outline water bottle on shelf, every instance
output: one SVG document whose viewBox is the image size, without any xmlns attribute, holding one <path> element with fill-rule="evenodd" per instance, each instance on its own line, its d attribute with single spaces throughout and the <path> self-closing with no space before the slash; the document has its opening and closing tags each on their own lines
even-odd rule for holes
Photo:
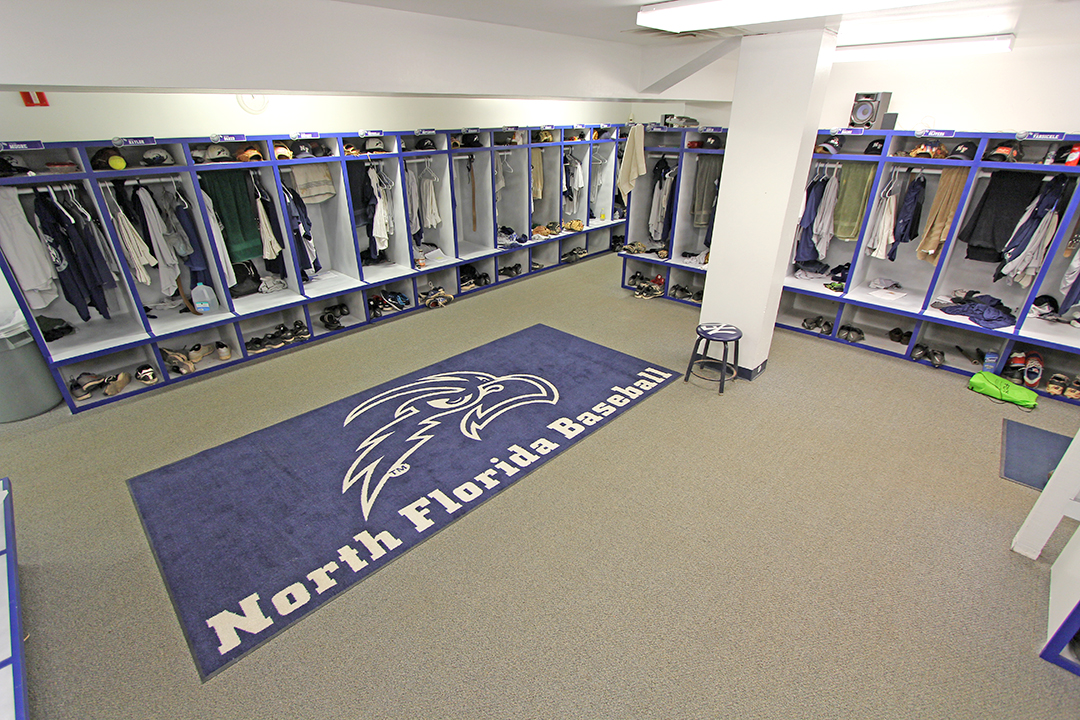
<svg viewBox="0 0 1080 720">
<path fill-rule="evenodd" d="M 191 291 L 192 302 L 196 310 L 202 314 L 209 314 L 217 310 L 219 305 L 215 292 L 210 288 L 199 282 Z"/>
</svg>

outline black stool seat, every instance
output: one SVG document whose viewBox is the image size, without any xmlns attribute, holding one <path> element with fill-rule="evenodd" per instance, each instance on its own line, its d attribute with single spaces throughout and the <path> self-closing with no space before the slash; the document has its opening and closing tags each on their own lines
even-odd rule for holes
<svg viewBox="0 0 1080 720">
<path fill-rule="evenodd" d="M 732 381 L 737 377 L 739 356 L 739 341 L 742 336 L 742 331 L 733 325 L 717 323 L 705 323 L 697 326 L 697 337 L 691 358 L 687 367 L 684 382 L 688 381 L 695 363 L 710 359 L 708 355 L 711 342 L 715 341 L 723 344 L 723 352 L 722 365 L 719 381 L 719 394 L 723 393 L 729 366 L 728 362 L 729 344 L 733 344 L 733 362 L 730 366 L 734 369 Z M 702 341 L 704 341 L 704 350 L 699 352 Z"/>
</svg>

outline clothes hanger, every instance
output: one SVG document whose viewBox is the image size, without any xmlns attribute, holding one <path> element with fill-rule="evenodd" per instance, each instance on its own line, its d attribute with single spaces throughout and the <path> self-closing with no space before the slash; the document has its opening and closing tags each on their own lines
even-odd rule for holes
<svg viewBox="0 0 1080 720">
<path fill-rule="evenodd" d="M 190 209 L 190 207 L 184 197 L 180 192 L 176 182 L 175 178 L 170 176 L 169 180 L 172 186 L 174 195 L 179 201 L 183 208 Z"/>
<path fill-rule="evenodd" d="M 55 194 L 54 189 L 51 185 L 47 187 L 47 191 L 56 207 L 59 208 L 72 224 L 75 224 L 75 219 L 59 201 Z"/>
<path fill-rule="evenodd" d="M 431 168 L 431 160 L 427 159 L 425 162 L 425 166 L 419 176 L 421 179 L 426 178 L 430 179 L 435 182 L 439 182 L 439 177 L 435 174 Z"/>
</svg>

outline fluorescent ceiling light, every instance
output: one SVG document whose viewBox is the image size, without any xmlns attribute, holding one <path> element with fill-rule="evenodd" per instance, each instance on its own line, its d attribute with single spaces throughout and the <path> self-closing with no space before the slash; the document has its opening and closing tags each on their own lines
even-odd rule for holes
<svg viewBox="0 0 1080 720">
<path fill-rule="evenodd" d="M 905 42 L 842 46 L 836 47 L 833 63 L 871 61 L 901 59 L 924 59 L 949 56 L 1010 52 L 1015 35 L 1004 35 L 912 41 Z"/>
<path fill-rule="evenodd" d="M 670 32 L 680 32 L 727 27 L 735 27 L 790 20 L 869 12 L 945 2 L 951 0 L 776 0 L 751 2 L 747 0 L 674 0 L 675 1 L 641 6 L 637 16 L 637 24 Z"/>
</svg>

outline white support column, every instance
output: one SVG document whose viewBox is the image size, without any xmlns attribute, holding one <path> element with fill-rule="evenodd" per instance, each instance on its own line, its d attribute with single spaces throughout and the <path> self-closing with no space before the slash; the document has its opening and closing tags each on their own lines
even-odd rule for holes
<svg viewBox="0 0 1080 720">
<path fill-rule="evenodd" d="M 753 377 L 763 369 L 768 356 L 783 283 L 791 253 L 835 47 L 835 34 L 824 29 L 824 19 L 821 29 L 746 37 L 742 40 L 710 256 L 699 322 L 733 323 L 743 331 L 739 364 Z"/>
</svg>

